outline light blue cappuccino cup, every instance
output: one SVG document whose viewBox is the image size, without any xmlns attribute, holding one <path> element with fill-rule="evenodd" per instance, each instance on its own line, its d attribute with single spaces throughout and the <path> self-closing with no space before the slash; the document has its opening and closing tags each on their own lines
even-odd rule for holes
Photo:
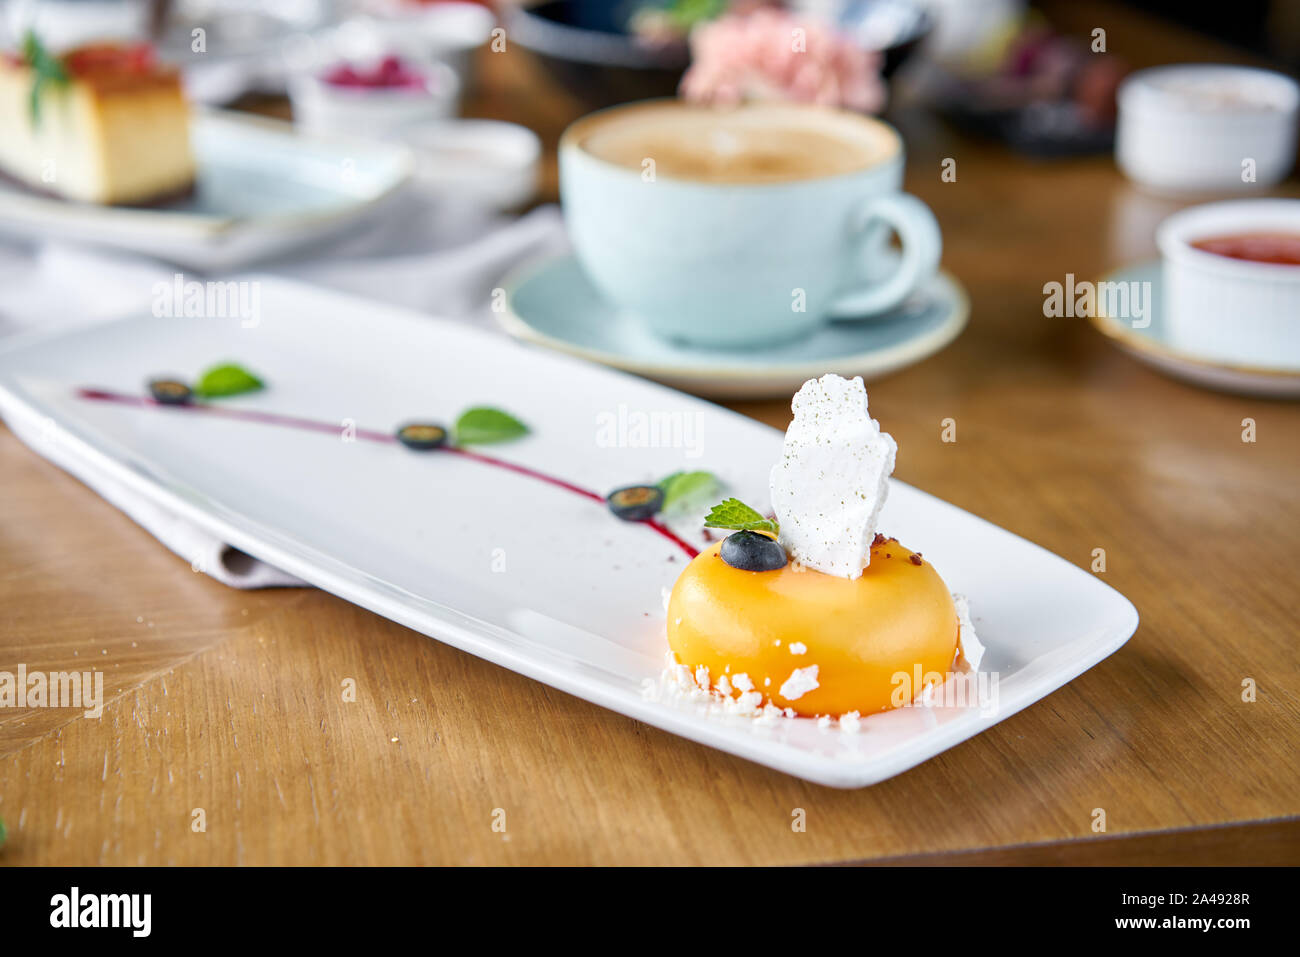
<svg viewBox="0 0 1300 957">
<path fill-rule="evenodd" d="M 590 133 L 621 112 L 642 109 L 649 103 L 615 107 L 582 118 L 567 129 L 559 145 L 560 190 L 567 228 L 577 256 L 592 283 L 610 303 L 630 315 L 611 321 L 640 321 L 661 337 L 706 347 L 755 347 L 800 337 L 831 318 L 860 318 L 893 309 L 935 275 L 942 247 L 938 224 L 926 204 L 902 191 L 903 151 L 899 133 L 879 120 L 838 110 L 796 105 L 755 107 L 813 127 L 834 136 L 856 137 L 869 146 L 861 167 L 830 175 L 765 182 L 725 182 L 676 178 L 656 172 L 649 156 L 639 169 L 596 156 L 585 147 Z M 900 238 L 901 257 L 887 248 L 890 229 Z"/>
</svg>

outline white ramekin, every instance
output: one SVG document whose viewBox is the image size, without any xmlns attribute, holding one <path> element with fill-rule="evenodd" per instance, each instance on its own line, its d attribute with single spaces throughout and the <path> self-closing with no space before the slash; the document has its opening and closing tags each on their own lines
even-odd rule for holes
<svg viewBox="0 0 1300 957">
<path fill-rule="evenodd" d="M 1224 65 L 1178 65 L 1143 70 L 1128 77 L 1119 90 L 1115 156 L 1122 171 L 1132 180 L 1159 191 L 1178 193 L 1241 191 L 1275 185 L 1290 172 L 1295 163 L 1297 118 L 1300 113 L 1300 85 L 1287 76 L 1266 70 Z"/>
<path fill-rule="evenodd" d="M 1273 369 L 1300 370 L 1300 266 L 1260 263 L 1234 259 L 1193 248 L 1193 241 L 1238 234 L 1280 232 L 1300 235 L 1300 199 L 1249 199 L 1194 206 L 1165 219 L 1157 231 L 1157 242 L 1163 258 L 1163 318 L 1170 346 L 1189 355 L 1221 363 Z"/>
<path fill-rule="evenodd" d="M 417 62 L 440 61 L 454 68 L 463 87 L 473 87 L 473 53 L 487 43 L 496 24 L 496 16 L 491 9 L 481 3 L 444 0 L 434 3 L 413 3 L 409 0 L 372 0 L 366 6 L 368 13 L 346 20 L 335 33 L 335 46 L 347 58 L 381 56 L 387 53 L 396 53 Z"/>
<path fill-rule="evenodd" d="M 312 133 L 374 137 L 391 137 L 412 124 L 453 116 L 458 108 L 459 81 L 453 69 L 441 63 L 420 63 L 415 66 L 428 78 L 428 89 L 348 87 L 332 84 L 323 79 L 324 72 L 300 75 L 291 79 L 289 88 L 295 124 Z"/>
<path fill-rule="evenodd" d="M 499 121 L 479 119 L 454 119 L 420 123 L 405 128 L 399 137 L 413 148 L 417 159 L 416 183 L 428 192 L 450 194 L 498 209 L 511 209 L 528 202 L 536 194 L 542 149 L 540 138 L 526 127 Z"/>
</svg>

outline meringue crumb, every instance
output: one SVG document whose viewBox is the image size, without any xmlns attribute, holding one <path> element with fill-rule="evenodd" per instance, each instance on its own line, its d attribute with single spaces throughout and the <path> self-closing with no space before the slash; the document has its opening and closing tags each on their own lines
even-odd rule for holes
<svg viewBox="0 0 1300 957">
<path fill-rule="evenodd" d="M 806 693 L 819 687 L 818 676 L 819 666 L 815 664 L 807 667 L 794 669 L 788 679 L 784 682 L 779 690 L 779 695 L 788 700 L 796 700 Z"/>
<path fill-rule="evenodd" d="M 694 675 L 697 685 L 704 690 L 708 690 L 711 686 L 709 668 L 704 665 L 699 665 L 695 670 Z"/>
<path fill-rule="evenodd" d="M 793 707 L 781 707 L 753 687 L 752 679 L 745 673 L 729 676 L 721 674 L 716 685 L 709 684 L 709 668 L 702 664 L 694 670 L 678 661 L 676 654 L 670 648 L 664 655 L 665 666 L 659 678 L 643 678 L 640 683 L 640 693 L 643 700 L 669 703 L 682 700 L 708 704 L 708 713 L 752 717 L 756 725 L 771 725 L 782 719 L 793 720 L 800 717 Z M 817 687 L 817 665 L 796 669 L 782 688 L 781 694 L 792 700 Z M 837 719 L 830 715 L 816 715 L 817 728 L 825 730 L 837 724 L 841 731 L 856 733 L 859 729 L 860 716 L 858 712 L 851 712 Z M 737 696 L 731 696 L 736 690 L 742 692 Z M 797 685 L 793 688 L 789 687 L 792 681 Z"/>
<path fill-rule="evenodd" d="M 959 636 L 959 656 L 971 671 L 977 673 L 985 653 L 985 647 L 977 635 L 970 616 L 969 600 L 963 594 L 953 593 L 953 601 L 958 614 Z"/>
<path fill-rule="evenodd" d="M 807 648 L 805 644 L 801 642 L 794 642 L 789 645 L 788 649 L 791 654 L 798 655 L 802 655 L 807 652 Z"/>
</svg>

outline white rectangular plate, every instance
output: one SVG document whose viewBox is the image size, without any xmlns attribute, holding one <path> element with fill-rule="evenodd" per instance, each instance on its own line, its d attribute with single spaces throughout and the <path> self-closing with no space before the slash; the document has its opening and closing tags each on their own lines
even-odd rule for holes
<svg viewBox="0 0 1300 957">
<path fill-rule="evenodd" d="M 261 324 L 244 329 L 238 320 L 137 317 L 12 344 L 0 354 L 0 413 L 38 448 L 46 441 L 236 546 L 320 587 L 448 644 L 673 733 L 822 784 L 858 788 L 888 778 L 974 735 L 1055 690 L 1120 647 L 1137 627 L 1137 612 L 1123 596 L 1057 556 L 903 483 L 894 482 L 882 526 L 932 561 L 953 590 L 969 595 L 977 627 L 988 649 L 983 668 L 1000 674 L 997 708 L 913 708 L 865 719 L 858 735 L 818 727 L 810 718 L 760 724 L 749 718 L 706 714 L 700 705 L 646 700 L 641 684 L 660 675 L 666 648 L 662 596 L 684 566 L 684 554 L 642 525 L 619 522 L 599 503 L 522 476 L 447 454 L 415 454 L 402 446 L 342 441 L 344 422 L 386 433 L 413 418 L 449 422 L 470 405 L 491 405 L 513 411 L 531 424 L 531 436 L 490 450 L 494 455 L 600 491 L 657 478 L 681 468 L 714 470 L 746 501 L 766 504 L 766 477 L 781 448 L 781 433 L 731 412 L 640 379 L 453 324 L 282 280 L 261 278 Z M 87 385 L 142 395 L 145 378 L 165 372 L 191 377 L 209 363 L 233 358 L 266 376 L 265 392 L 224 400 L 231 407 L 307 417 L 339 425 L 338 436 L 179 411 L 87 401 L 74 392 Z M 646 447 L 635 427 L 642 414 L 677 427 L 678 447 Z"/>
<path fill-rule="evenodd" d="M 157 207 L 117 207 L 71 202 L 31 191 L 7 181 L 0 181 L 0 225 L 10 232 L 81 241 L 144 253 L 201 270 L 226 270 L 317 241 L 350 223 L 399 188 L 409 177 L 414 163 L 409 150 L 400 144 L 310 137 L 296 133 L 290 124 L 232 112 L 198 111 L 191 122 L 191 140 L 198 169 L 196 189 L 191 197 Z"/>
</svg>

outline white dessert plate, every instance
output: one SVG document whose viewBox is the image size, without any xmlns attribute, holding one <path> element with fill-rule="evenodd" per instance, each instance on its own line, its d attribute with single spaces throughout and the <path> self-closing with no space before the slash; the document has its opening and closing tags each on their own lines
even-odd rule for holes
<svg viewBox="0 0 1300 957">
<path fill-rule="evenodd" d="M 193 195 L 158 207 L 111 207 L 72 202 L 40 194 L 8 182 L 0 182 L 0 227 L 12 233 L 86 242 L 148 254 L 198 270 L 213 271 L 234 268 L 314 243 L 342 229 L 398 189 L 411 176 L 414 160 L 408 148 L 394 143 L 312 137 L 296 133 L 290 124 L 231 112 L 196 111 L 191 126 L 191 139 L 199 173 Z"/>
<path fill-rule="evenodd" d="M 1169 344 L 1162 302 L 1163 270 L 1159 260 L 1122 268 L 1107 274 L 1102 281 L 1118 283 L 1149 283 L 1151 291 L 1151 322 L 1144 328 L 1135 328 L 1131 319 L 1106 315 L 1103 307 L 1089 320 L 1093 326 L 1132 356 L 1163 373 L 1185 382 L 1219 391 L 1277 398 L 1300 398 L 1300 371 L 1244 365 L 1186 353 Z"/>
<path fill-rule="evenodd" d="M 651 333 L 635 318 L 613 307 L 596 291 L 572 254 L 524 266 L 504 282 L 507 309 L 495 315 L 510 335 L 699 394 L 725 398 L 763 398 L 793 394 L 805 380 L 829 372 L 870 381 L 918 362 L 944 348 L 963 330 L 969 315 L 969 301 L 959 281 L 942 271 L 898 310 L 860 320 L 829 322 L 799 341 L 743 350 L 704 349 L 666 340 Z"/>
<path fill-rule="evenodd" d="M 703 704 L 646 698 L 643 685 L 660 677 L 666 646 L 663 598 L 688 559 L 679 545 L 645 525 L 617 520 L 599 499 L 449 452 L 417 453 L 384 440 L 397 425 L 415 419 L 451 420 L 468 406 L 489 405 L 512 411 L 531 425 L 528 437 L 482 450 L 509 463 L 556 476 L 599 493 L 685 469 L 713 469 L 742 500 L 767 505 L 767 474 L 782 448 L 781 432 L 681 393 L 570 357 L 540 352 L 478 330 L 280 279 L 251 277 L 260 284 L 261 323 L 245 329 L 238 320 L 156 318 L 150 315 L 11 341 L 0 352 L 0 413 L 19 436 L 77 473 L 105 476 L 256 557 L 423 634 L 669 732 L 821 784 L 860 788 L 902 772 L 1029 706 L 1117 650 L 1138 626 L 1134 606 L 1100 580 L 1039 547 L 901 482 L 893 484 L 882 527 L 933 562 L 952 589 L 968 595 L 986 651 L 983 668 L 1000 676 L 996 701 L 985 707 L 910 708 L 864 719 L 859 733 L 820 728 L 812 719 L 781 719 L 768 725 L 736 715 L 709 714 Z M 207 412 L 88 399 L 77 392 L 88 386 L 140 397 L 146 377 L 162 373 L 192 376 L 210 362 L 235 359 L 266 377 L 267 390 L 223 401 L 240 415 L 292 415 L 324 423 L 320 432 Z M 459 708 L 455 689 L 429 688 L 430 708 Z M 887 428 L 891 410 L 872 406 Z M 697 526 L 681 532 L 703 545 Z M 347 422 L 362 438 L 347 442 Z"/>
</svg>

